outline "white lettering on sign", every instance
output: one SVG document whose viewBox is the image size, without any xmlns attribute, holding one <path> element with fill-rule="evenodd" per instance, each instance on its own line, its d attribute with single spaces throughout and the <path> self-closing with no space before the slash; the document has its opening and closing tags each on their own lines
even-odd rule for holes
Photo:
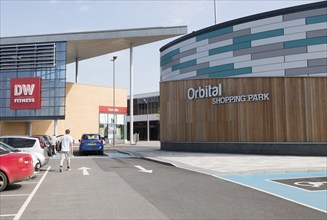
<svg viewBox="0 0 327 220">
<path fill-rule="evenodd" d="M 14 96 L 27 95 L 31 96 L 32 94 L 33 96 L 34 87 L 35 89 L 35 84 L 24 84 L 20 85 L 14 85 Z"/>
<path fill-rule="evenodd" d="M 221 95 L 222 87 L 220 83 L 218 86 L 214 86 L 208 85 L 204 87 L 198 87 L 197 89 L 191 88 L 188 89 L 188 98 L 189 100 L 206 98 L 210 97 L 214 97 L 219 96 Z"/>
<path fill-rule="evenodd" d="M 35 101 L 35 99 L 33 98 L 15 98 L 14 101 L 14 103 L 34 103 Z"/>
<path fill-rule="evenodd" d="M 119 109 L 115 108 L 116 109 L 112 108 L 108 108 L 108 111 L 111 112 L 119 112 Z"/>
<path fill-rule="evenodd" d="M 201 99 L 206 98 L 212 98 L 212 104 L 216 105 L 221 104 L 232 103 L 249 102 L 262 101 L 266 101 L 270 100 L 269 93 L 248 94 L 246 95 L 230 96 L 220 97 L 218 96 L 222 96 L 222 84 L 218 84 L 217 86 L 207 85 L 203 87 L 199 86 L 198 88 L 189 88 L 187 92 L 187 96 L 189 100 Z"/>
<path fill-rule="evenodd" d="M 212 99 L 212 104 L 216 105 L 219 104 L 233 103 L 242 102 L 248 102 L 261 101 L 265 101 L 270 100 L 269 95 L 269 93 L 265 93 L 261 94 L 254 94 L 244 95 L 234 96 L 230 96 L 215 98 Z"/>
</svg>

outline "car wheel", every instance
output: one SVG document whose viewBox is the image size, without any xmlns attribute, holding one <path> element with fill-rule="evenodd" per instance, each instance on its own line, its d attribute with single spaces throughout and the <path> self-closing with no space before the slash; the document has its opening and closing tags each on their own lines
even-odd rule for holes
<svg viewBox="0 0 327 220">
<path fill-rule="evenodd" d="M 35 166 L 35 172 L 39 172 L 40 168 L 41 168 L 41 164 L 39 160 L 38 161 Z"/>
<path fill-rule="evenodd" d="M 6 175 L 1 171 L 0 172 L 0 192 L 4 190 L 6 187 L 8 183 L 8 180 Z"/>
</svg>

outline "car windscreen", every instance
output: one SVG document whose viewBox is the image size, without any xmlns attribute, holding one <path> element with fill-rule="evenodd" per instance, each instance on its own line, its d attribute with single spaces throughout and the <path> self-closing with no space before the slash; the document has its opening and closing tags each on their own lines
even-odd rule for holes
<svg viewBox="0 0 327 220">
<path fill-rule="evenodd" d="M 8 145 L 2 142 L 0 142 L 0 146 L 1 148 L 6 150 L 10 152 L 19 152 L 19 150 Z"/>
<path fill-rule="evenodd" d="M 2 155 L 10 153 L 10 151 L 9 151 L 5 148 L 3 148 L 0 144 L 0 155 Z"/>
<path fill-rule="evenodd" d="M 30 148 L 34 146 L 36 140 L 32 139 L 18 138 L 8 138 L 7 140 L 7 144 L 15 148 Z"/>
<path fill-rule="evenodd" d="M 97 140 L 101 139 L 101 136 L 97 134 L 86 134 L 88 135 L 83 135 L 82 138 L 82 140 Z"/>
</svg>

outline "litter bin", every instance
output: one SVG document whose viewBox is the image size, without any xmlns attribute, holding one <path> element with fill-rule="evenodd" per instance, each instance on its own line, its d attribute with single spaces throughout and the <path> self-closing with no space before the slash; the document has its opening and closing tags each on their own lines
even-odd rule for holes
<svg viewBox="0 0 327 220">
<path fill-rule="evenodd" d="M 139 134 L 138 133 L 134 133 L 133 136 L 133 140 L 135 144 L 139 141 Z"/>
</svg>

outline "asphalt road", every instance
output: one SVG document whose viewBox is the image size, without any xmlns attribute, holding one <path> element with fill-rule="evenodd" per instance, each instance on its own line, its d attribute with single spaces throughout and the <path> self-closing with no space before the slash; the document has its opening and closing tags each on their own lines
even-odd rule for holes
<svg viewBox="0 0 327 220">
<path fill-rule="evenodd" d="M 265 193 L 207 175 L 181 169 L 175 167 L 138 158 L 122 157 L 118 156 L 110 157 L 76 157 L 72 159 L 72 170 L 59 173 L 59 159 L 50 159 L 49 168 L 45 167 L 35 179 L 16 184 L 0 194 L 1 219 L 132 219 L 284 219 L 326 219 L 326 214 Z M 19 193 L 23 196 L 7 196 L 14 193 Z"/>
</svg>

